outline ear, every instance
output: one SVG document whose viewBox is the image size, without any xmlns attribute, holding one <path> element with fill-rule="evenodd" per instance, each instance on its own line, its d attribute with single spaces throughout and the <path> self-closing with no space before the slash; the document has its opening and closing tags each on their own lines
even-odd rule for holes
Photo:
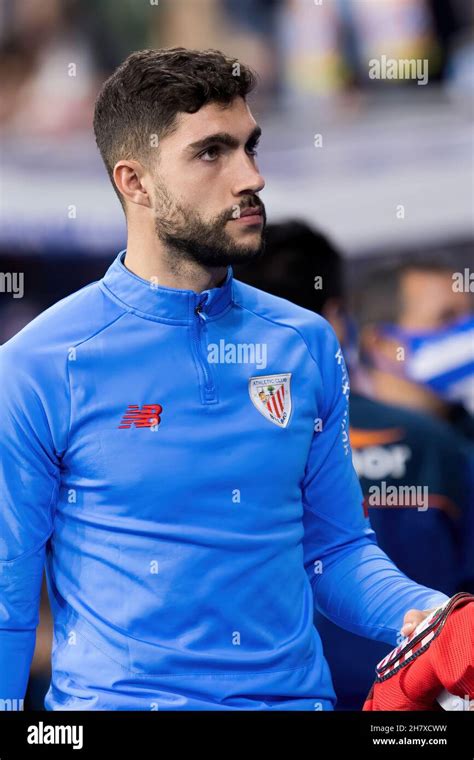
<svg viewBox="0 0 474 760">
<path fill-rule="evenodd" d="M 113 178 L 116 185 L 124 200 L 130 204 L 135 204 L 149 208 L 151 208 L 151 201 L 148 189 L 150 177 L 140 162 L 133 160 L 121 160 L 116 163 L 113 172 Z"/>
</svg>

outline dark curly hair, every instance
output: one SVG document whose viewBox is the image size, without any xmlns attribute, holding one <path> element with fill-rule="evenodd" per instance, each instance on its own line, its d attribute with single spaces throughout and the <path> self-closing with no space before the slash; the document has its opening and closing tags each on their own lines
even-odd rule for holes
<svg viewBox="0 0 474 760">
<path fill-rule="evenodd" d="M 136 159 L 146 164 L 152 150 L 152 134 L 159 141 L 176 128 L 176 117 L 179 112 L 194 113 L 211 101 L 229 105 L 236 96 L 246 97 L 256 86 L 257 76 L 255 72 L 234 58 L 227 57 L 220 51 L 212 49 L 199 50 L 175 47 L 155 50 L 146 49 L 132 53 L 104 83 L 96 99 L 93 124 L 96 142 L 115 190 L 123 207 L 124 201 L 113 180 L 113 168 L 120 159 Z"/>
</svg>

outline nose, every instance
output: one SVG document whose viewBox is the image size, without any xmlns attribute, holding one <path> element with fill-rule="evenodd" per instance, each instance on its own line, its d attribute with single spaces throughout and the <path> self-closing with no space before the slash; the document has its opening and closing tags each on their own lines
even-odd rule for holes
<svg viewBox="0 0 474 760">
<path fill-rule="evenodd" d="M 253 157 L 246 153 L 244 158 L 239 157 L 238 166 L 236 169 L 236 178 L 234 184 L 234 194 L 237 196 L 244 194 L 254 194 L 262 190 L 265 186 L 265 181 L 263 177 L 259 172 Z"/>
</svg>

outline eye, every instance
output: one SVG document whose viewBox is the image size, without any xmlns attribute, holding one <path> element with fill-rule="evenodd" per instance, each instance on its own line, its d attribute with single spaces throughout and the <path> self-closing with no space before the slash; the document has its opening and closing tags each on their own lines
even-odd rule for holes
<svg viewBox="0 0 474 760">
<path fill-rule="evenodd" d="M 256 143 L 252 145 L 247 147 L 247 151 L 250 155 L 255 156 L 257 156 L 258 152 L 258 143 Z"/>
<path fill-rule="evenodd" d="M 203 160 L 207 162 L 212 162 L 216 160 L 220 153 L 219 147 L 215 146 L 211 146 L 197 156 L 199 157 L 198 158 Z M 210 154 L 214 154 L 214 158 L 205 158 L 203 157 Z"/>
</svg>

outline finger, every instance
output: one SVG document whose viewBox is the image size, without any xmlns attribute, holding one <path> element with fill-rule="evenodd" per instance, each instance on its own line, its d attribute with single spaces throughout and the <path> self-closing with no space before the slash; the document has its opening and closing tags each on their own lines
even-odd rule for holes
<svg viewBox="0 0 474 760">
<path fill-rule="evenodd" d="M 415 623 L 407 623 L 402 626 L 401 631 L 400 631 L 403 636 L 407 636 L 411 634 L 415 629 L 416 627 Z"/>
<path fill-rule="evenodd" d="M 404 617 L 403 625 L 401 629 L 401 634 L 405 636 L 409 635 L 425 617 L 424 613 L 418 610 L 409 610 Z"/>
<path fill-rule="evenodd" d="M 411 609 L 405 614 L 403 622 L 405 624 L 413 624 L 413 623 L 417 624 L 423 620 L 426 614 L 421 610 Z"/>
<path fill-rule="evenodd" d="M 412 609 L 407 612 L 404 617 L 404 622 L 400 632 L 402 635 L 406 636 L 410 635 L 421 622 L 432 612 L 434 608 L 430 609 L 421 611 L 416 609 Z"/>
</svg>

